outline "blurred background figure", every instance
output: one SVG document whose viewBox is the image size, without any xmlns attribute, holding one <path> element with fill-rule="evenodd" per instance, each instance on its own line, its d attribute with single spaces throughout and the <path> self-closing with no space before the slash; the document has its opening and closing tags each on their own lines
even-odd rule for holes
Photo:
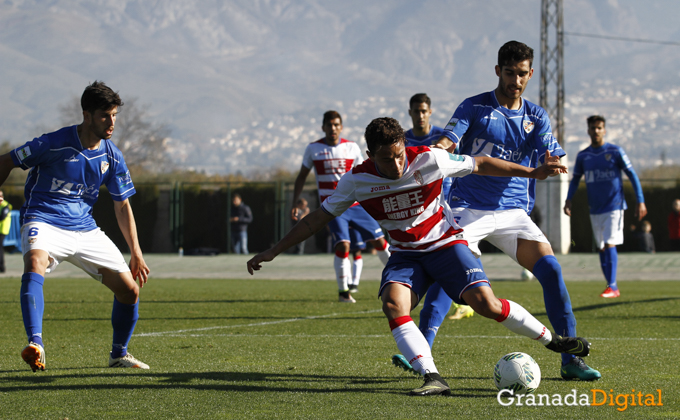
<svg viewBox="0 0 680 420">
<path fill-rule="evenodd" d="M 294 225 L 310 213 L 307 200 L 303 198 L 301 198 L 296 201 L 295 206 L 291 215 L 292 225 Z M 293 254 L 300 255 L 304 255 L 305 240 L 295 246 L 293 249 Z"/>
<path fill-rule="evenodd" d="M 248 254 L 248 238 L 247 231 L 248 225 L 252 222 L 253 218 L 250 207 L 243 203 L 241 196 L 238 194 L 234 194 L 232 202 L 231 215 L 230 219 L 231 225 L 231 230 L 234 253 L 239 254 Z"/>
<path fill-rule="evenodd" d="M 0 273 L 4 273 L 6 270 L 4 258 L 4 246 L 3 246 L 5 237 L 9 234 L 11 226 L 11 216 L 12 206 L 8 202 L 4 200 L 4 193 L 0 190 Z"/>
<path fill-rule="evenodd" d="M 642 252 L 651 253 L 655 253 L 655 245 L 653 236 L 651 232 L 652 228 L 651 223 L 645 220 L 641 224 L 641 228 L 635 232 L 635 236 L 637 247 L 637 251 Z"/>
<path fill-rule="evenodd" d="M 668 227 L 670 242 L 670 250 L 674 252 L 680 251 L 680 199 L 674 199 L 672 206 L 672 212 L 668 216 Z"/>
</svg>

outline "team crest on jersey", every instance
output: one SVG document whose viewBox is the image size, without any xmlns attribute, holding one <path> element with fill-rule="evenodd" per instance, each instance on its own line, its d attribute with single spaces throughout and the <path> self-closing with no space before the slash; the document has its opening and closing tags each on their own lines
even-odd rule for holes
<svg viewBox="0 0 680 420">
<path fill-rule="evenodd" d="M 523 123 L 523 127 L 524 131 L 528 134 L 532 131 L 534 127 L 534 123 L 532 121 L 524 120 Z"/>
<path fill-rule="evenodd" d="M 422 176 L 420 172 L 421 171 L 415 171 L 414 174 L 415 181 L 420 185 L 423 185 L 424 181 Z"/>
<path fill-rule="evenodd" d="M 608 161 L 610 161 L 612 157 L 613 156 L 609 153 L 608 153 L 604 155 L 605 159 Z"/>
<path fill-rule="evenodd" d="M 107 162 L 101 162 L 101 167 L 100 167 L 102 175 L 103 173 L 104 175 L 107 171 L 109 167 L 109 163 Z"/>
</svg>

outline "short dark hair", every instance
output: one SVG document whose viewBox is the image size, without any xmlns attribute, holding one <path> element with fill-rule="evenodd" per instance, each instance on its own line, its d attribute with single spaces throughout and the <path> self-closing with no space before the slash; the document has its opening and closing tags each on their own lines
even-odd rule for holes
<svg viewBox="0 0 680 420">
<path fill-rule="evenodd" d="M 427 94 L 423 93 L 419 93 L 412 96 L 409 102 L 409 109 L 412 109 L 414 105 L 417 105 L 421 103 L 426 103 L 431 109 L 431 100 Z"/>
<path fill-rule="evenodd" d="M 387 146 L 401 142 L 405 142 L 405 136 L 404 131 L 397 120 L 389 117 L 383 117 L 372 120 L 366 129 L 365 134 L 368 150 L 374 153 L 382 146 Z"/>
<path fill-rule="evenodd" d="M 119 107 L 123 105 L 123 102 L 117 92 L 115 92 L 103 82 L 95 80 L 93 83 L 86 87 L 81 97 L 81 104 L 82 110 L 92 113 L 99 109 L 107 111 L 108 110 L 115 106 Z"/>
<path fill-rule="evenodd" d="M 500 48 L 498 54 L 498 66 L 501 68 L 512 63 L 516 63 L 528 60 L 530 61 L 530 67 L 532 67 L 534 55 L 533 53 L 533 49 L 523 43 L 516 41 L 509 41 Z"/>
<path fill-rule="evenodd" d="M 326 123 L 331 121 L 337 118 L 340 119 L 341 124 L 342 122 L 342 118 L 340 114 L 336 111 L 332 110 L 330 110 L 324 113 L 322 125 L 325 125 Z"/>
<path fill-rule="evenodd" d="M 602 122 L 606 127 L 606 121 L 604 117 L 600 115 L 593 115 L 587 118 L 587 122 L 588 126 L 589 126 L 598 122 Z"/>
</svg>

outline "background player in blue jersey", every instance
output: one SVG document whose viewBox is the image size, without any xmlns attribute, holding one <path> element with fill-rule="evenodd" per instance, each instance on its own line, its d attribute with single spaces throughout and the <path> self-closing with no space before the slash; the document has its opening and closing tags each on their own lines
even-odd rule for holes
<svg viewBox="0 0 680 420">
<path fill-rule="evenodd" d="M 591 141 L 591 145 L 578 153 L 564 208 L 565 215 L 571 216 L 572 198 L 578 187 L 581 177 L 585 175 L 591 223 L 595 240 L 598 247 L 602 270 L 608 285 L 599 296 L 607 298 L 615 298 L 621 296 L 616 280 L 618 256 L 616 246 L 623 243 L 623 212 L 627 207 L 623 190 L 622 171 L 626 173 L 632 184 L 636 196 L 635 219 L 640 220 L 646 216 L 647 211 L 640 182 L 625 152 L 621 147 L 605 142 L 604 137 L 606 135 L 605 118 L 596 114 L 587 119 L 588 131 Z"/>
<path fill-rule="evenodd" d="M 576 337 L 576 322 L 560 266 L 546 237 L 529 217 L 534 203 L 535 179 L 483 177 L 473 175 L 455 180 L 448 199 L 454 218 L 465 230 L 470 249 L 479 257 L 478 241 L 486 239 L 535 275 L 542 286 L 547 315 L 557 334 L 570 337 Z M 535 167 L 544 161 L 547 152 L 555 156 L 566 155 L 552 134 L 549 118 L 545 110 L 523 98 L 522 94 L 533 74 L 533 49 L 518 41 L 510 41 L 500 48 L 495 71 L 499 81 L 495 90 L 466 99 L 455 111 L 438 144 L 452 152 L 456 147 L 463 155 L 496 157 L 528 167 Z M 602 377 L 598 371 L 587 366 L 581 358 L 566 354 L 562 356 L 561 376 L 566 379 L 596 380 Z M 431 302 L 442 301 L 436 296 L 443 291 L 435 284 L 428 292 Z M 432 323 L 432 320 L 424 319 L 421 324 Z"/>
<path fill-rule="evenodd" d="M 80 125 L 63 128 L 55 132 L 43 135 L 0 157 L 0 185 L 4 183 L 13 168 L 30 169 L 25 188 L 25 202 L 21 209 L 21 230 L 24 267 L 20 296 L 23 320 L 29 343 L 22 351 L 22 357 L 34 371 L 45 369 L 45 355 L 42 326 L 44 307 L 43 286 L 45 274 L 51 272 L 64 260 L 79 267 L 114 292 L 112 317 L 113 343 L 109 359 L 109 367 L 150 368 L 127 352 L 127 346 L 137 321 L 139 288 L 146 283 L 150 271 L 144 260 L 138 241 L 134 217 L 129 201 L 135 190 L 121 151 L 109 140 L 112 136 L 119 107 L 123 105 L 119 95 L 103 83 L 96 81 L 86 88 L 81 98 L 83 121 Z M 113 243 L 97 226 L 91 214 L 93 205 L 97 201 L 101 184 L 106 186 L 113 198 L 116 218 L 131 252 L 129 267 L 123 256 Z"/>
<path fill-rule="evenodd" d="M 405 131 L 406 147 L 421 146 L 434 146 L 444 134 L 444 129 L 430 124 L 430 118 L 432 114 L 431 100 L 426 93 L 419 93 L 410 97 L 408 114 L 412 119 L 413 128 Z M 472 308 L 467 305 L 457 305 L 444 293 L 433 293 L 426 296 L 426 301 L 434 299 L 442 299 L 438 302 L 431 302 L 423 307 L 422 311 L 436 311 L 428 315 L 421 313 L 419 327 L 432 347 L 436 333 L 444 318 L 452 306 L 456 307 L 452 319 L 467 318 L 475 314 Z M 454 178 L 447 177 L 443 179 L 442 196 L 447 198 Z M 427 323 L 422 322 L 427 319 Z"/>
</svg>

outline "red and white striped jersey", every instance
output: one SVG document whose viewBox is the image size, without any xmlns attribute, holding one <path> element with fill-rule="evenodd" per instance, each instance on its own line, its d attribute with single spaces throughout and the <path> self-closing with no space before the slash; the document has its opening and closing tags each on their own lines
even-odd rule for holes
<svg viewBox="0 0 680 420">
<path fill-rule="evenodd" d="M 331 215 L 339 216 L 356 201 L 389 233 L 391 240 L 391 250 L 429 252 L 458 243 L 468 243 L 463 239 L 462 230 L 451 217 L 447 217 L 448 207 L 441 195 L 443 177 L 462 177 L 471 173 L 475 167 L 474 157 L 462 155 L 453 155 L 441 149 L 420 146 L 406 148 L 407 165 L 401 178 L 396 180 L 391 180 L 380 175 L 373 161 L 367 160 L 342 177 L 335 192 L 322 204 L 322 208 Z"/>
<path fill-rule="evenodd" d="M 364 160 L 359 147 L 356 143 L 342 138 L 336 146 L 329 146 L 322 138 L 318 141 L 311 143 L 306 147 L 303 158 L 302 165 L 309 169 L 314 168 L 321 203 L 334 192 L 341 177 Z"/>
</svg>

